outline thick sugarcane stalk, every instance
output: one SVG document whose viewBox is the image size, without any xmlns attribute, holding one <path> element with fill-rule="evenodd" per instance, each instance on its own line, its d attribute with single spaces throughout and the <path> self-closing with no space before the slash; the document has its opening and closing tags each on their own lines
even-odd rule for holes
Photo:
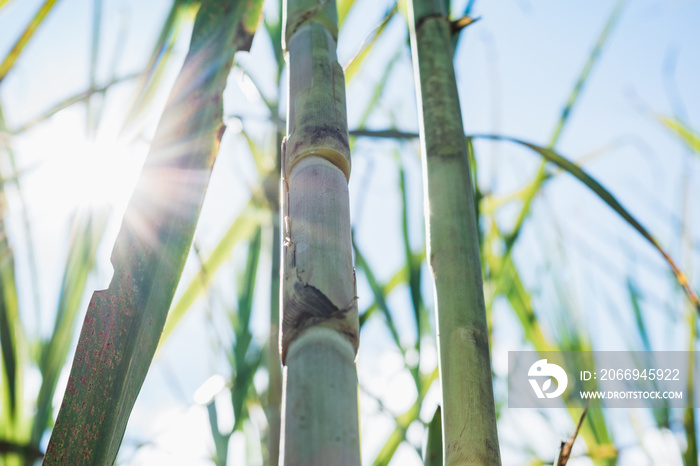
<svg viewBox="0 0 700 466">
<path fill-rule="evenodd" d="M 421 140 L 429 262 L 434 280 L 436 317 L 438 332 L 439 364 L 443 406 L 443 455 L 445 465 L 499 465 L 500 461 L 489 354 L 488 334 L 485 311 L 474 199 L 467 157 L 467 150 L 454 71 L 451 41 L 452 27 L 443 1 L 413 0 L 409 13 L 414 70 L 416 78 Z"/>
<path fill-rule="evenodd" d="M 283 429 L 281 451 L 281 465 L 360 465 L 357 376 L 354 362 L 359 342 L 359 327 L 352 260 L 348 187 L 350 164 L 343 72 L 336 59 L 337 15 L 335 2 L 319 3 L 315 0 L 288 0 L 286 7 L 285 39 L 289 68 L 288 136 L 283 146 L 283 167 L 282 213 L 284 226 L 280 349 L 284 368 Z"/>
</svg>

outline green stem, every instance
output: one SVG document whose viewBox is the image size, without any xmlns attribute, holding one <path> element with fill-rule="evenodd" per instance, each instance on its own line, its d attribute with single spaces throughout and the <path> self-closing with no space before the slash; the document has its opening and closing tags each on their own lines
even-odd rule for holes
<svg viewBox="0 0 700 466">
<path fill-rule="evenodd" d="M 289 72 L 288 135 L 283 147 L 282 173 L 284 180 L 282 207 L 284 218 L 281 336 L 281 355 L 285 370 L 283 412 L 282 457 L 280 465 L 360 465 L 357 374 L 354 361 L 359 343 L 359 324 L 352 256 L 348 185 L 350 162 L 346 115 L 344 75 L 336 57 L 337 15 L 335 1 L 289 0 L 286 5 L 285 44 L 288 52 Z"/>
<path fill-rule="evenodd" d="M 413 0 L 409 12 L 414 69 L 416 77 L 424 180 L 429 263 L 434 277 L 440 375 L 442 390 L 443 419 L 442 423 L 444 464 L 500 465 L 500 461 L 489 352 L 488 334 L 484 301 L 475 207 L 458 95 L 452 59 L 451 26 L 443 3 L 426 0 Z"/>
</svg>

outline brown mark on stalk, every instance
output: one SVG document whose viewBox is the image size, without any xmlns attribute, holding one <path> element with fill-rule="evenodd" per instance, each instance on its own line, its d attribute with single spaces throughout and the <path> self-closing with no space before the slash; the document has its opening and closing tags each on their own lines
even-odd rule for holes
<svg viewBox="0 0 700 466">
<path fill-rule="evenodd" d="M 287 248 L 292 248 L 291 267 L 296 268 L 296 250 L 295 245 L 291 238 L 292 234 L 292 221 L 289 215 L 289 208 L 290 204 L 289 193 L 289 184 L 287 179 L 284 177 L 282 178 L 284 189 L 284 194 L 286 197 L 286 210 L 284 218 L 283 217 L 285 236 L 283 242 L 283 246 Z M 286 148 L 286 138 L 284 139 L 282 148 L 283 150 L 283 155 Z"/>
<path fill-rule="evenodd" d="M 468 16 L 464 16 L 450 23 L 451 27 L 452 34 L 457 34 L 463 29 L 473 24 L 481 19 L 480 17 L 474 18 Z"/>
<path fill-rule="evenodd" d="M 287 158 L 286 151 L 288 136 L 284 136 L 281 143 L 280 159 L 282 167 L 282 180 L 284 184 L 287 195 L 288 197 L 289 190 L 289 186 L 285 176 L 287 172 L 285 167 Z"/>
<path fill-rule="evenodd" d="M 295 280 L 292 291 L 286 293 L 284 300 L 282 326 L 282 362 L 284 363 L 289 345 L 302 331 L 314 326 L 320 326 L 332 328 L 346 337 L 354 347 L 358 348 L 359 340 L 356 329 L 346 318 L 347 314 L 355 309 L 356 296 L 346 308 L 339 308 L 322 292 L 314 286 Z"/>
<path fill-rule="evenodd" d="M 327 139 L 332 139 L 336 141 L 345 149 L 349 151 L 349 143 L 347 138 L 343 131 L 332 125 L 322 125 L 303 128 L 299 129 L 303 132 L 304 137 L 299 137 L 292 148 L 292 153 L 294 157 L 301 152 L 304 147 L 321 145 L 320 143 Z"/>
<path fill-rule="evenodd" d="M 463 341 L 468 341 L 477 348 L 488 348 L 488 337 L 487 333 L 480 329 L 475 327 L 465 327 L 459 329 L 459 338 Z"/>
<path fill-rule="evenodd" d="M 291 238 L 291 219 L 286 215 L 284 218 L 286 234 L 283 242 L 283 246 L 287 248 L 291 248 L 292 253 L 291 262 L 291 267 L 294 268 L 296 267 L 296 248 L 294 243 Z"/>
<path fill-rule="evenodd" d="M 347 134 L 335 126 L 329 125 L 323 125 L 314 127 L 310 135 L 312 144 L 316 143 L 327 137 L 337 140 L 341 144 L 343 148 L 349 150 L 349 143 L 347 138 Z"/>
</svg>

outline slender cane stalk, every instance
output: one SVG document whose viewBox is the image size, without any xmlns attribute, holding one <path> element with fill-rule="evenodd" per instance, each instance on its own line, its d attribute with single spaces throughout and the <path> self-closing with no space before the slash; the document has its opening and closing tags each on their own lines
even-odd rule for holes
<svg viewBox="0 0 700 466">
<path fill-rule="evenodd" d="M 350 163 L 345 101 L 344 76 L 336 57 L 337 13 L 335 1 L 288 0 L 286 5 L 285 44 L 288 53 L 289 73 L 288 135 L 283 147 L 283 174 L 282 210 L 284 229 L 282 277 L 281 354 L 284 366 L 283 429 L 281 444 L 281 465 L 360 465 L 357 375 L 354 362 L 359 342 L 359 324 L 355 293 L 350 226 L 348 186 Z"/>
<path fill-rule="evenodd" d="M 282 387 L 282 378 L 281 363 L 278 344 L 279 340 L 280 276 L 281 250 L 280 201 L 280 181 L 277 174 L 281 169 L 281 150 L 282 134 L 279 129 L 275 133 L 278 147 L 275 159 L 276 171 L 270 174 L 266 182 L 265 191 L 272 213 L 272 256 L 270 296 L 270 329 L 268 351 L 269 356 L 268 367 L 269 375 L 268 398 L 268 420 L 269 430 L 267 440 L 267 465 L 279 465 L 280 447 Z"/>
<path fill-rule="evenodd" d="M 443 456 L 445 465 L 500 465 L 500 460 L 491 374 L 487 325 L 484 302 L 475 208 L 462 121 L 452 59 L 451 26 L 443 3 L 426 0 L 413 0 L 409 13 L 414 70 L 416 75 L 424 181 L 429 263 L 434 277 L 440 375 L 443 401 Z"/>
</svg>

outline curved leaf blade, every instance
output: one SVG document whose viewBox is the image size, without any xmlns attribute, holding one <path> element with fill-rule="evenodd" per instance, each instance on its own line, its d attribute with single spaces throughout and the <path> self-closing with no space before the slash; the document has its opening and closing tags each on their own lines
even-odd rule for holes
<svg viewBox="0 0 700 466">
<path fill-rule="evenodd" d="M 38 446 L 51 416 L 53 396 L 76 331 L 76 319 L 84 293 L 89 274 L 94 266 L 97 249 L 107 224 L 108 212 L 104 210 L 96 212 L 77 212 L 73 220 L 71 242 L 64 270 L 54 328 L 49 342 L 42 349 L 40 365 L 42 380 L 37 399 L 37 407 L 32 426 L 31 444 Z"/>
<path fill-rule="evenodd" d="M 674 133 L 695 153 L 700 154 L 700 134 L 689 127 L 678 119 L 665 116 L 659 117 L 659 121 Z"/>
<path fill-rule="evenodd" d="M 196 19 L 189 51 L 170 97 L 149 154 L 130 202 L 112 254 L 114 277 L 108 289 L 94 293 L 82 329 L 62 406 L 47 451 L 44 464 L 113 464 L 125 431 L 127 422 L 153 356 L 188 253 L 221 136 L 223 107 L 222 94 L 235 51 L 248 48 L 252 40 L 251 15 L 259 19 L 261 0 L 251 0 L 233 3 L 221 0 L 212 0 L 203 4 Z"/>
<path fill-rule="evenodd" d="M 192 280 L 176 303 L 172 305 L 162 333 L 159 345 L 162 346 L 175 328 L 192 306 L 195 301 L 206 289 L 219 268 L 230 255 L 235 245 L 241 241 L 252 236 L 260 222 L 250 213 L 245 211 L 251 209 L 250 203 L 244 212 L 236 218 L 208 258 L 203 263 L 200 271 Z"/>
<path fill-rule="evenodd" d="M 441 407 L 438 406 L 431 421 L 428 426 L 427 435 L 427 439 L 424 462 L 425 466 L 441 466 L 443 463 L 442 438 L 442 424 Z"/>
<path fill-rule="evenodd" d="M 695 292 L 689 285 L 687 277 L 671 257 L 645 227 L 621 205 L 611 193 L 579 166 L 559 154 L 553 150 L 511 137 L 492 135 L 474 135 L 473 138 L 507 141 L 524 146 L 539 154 L 547 161 L 553 163 L 579 180 L 585 185 L 641 235 L 661 254 L 672 270 L 676 279 L 683 289 L 694 307 L 700 312 L 700 300 Z"/>
<path fill-rule="evenodd" d="M 46 0 L 32 19 L 1 64 L 0 65 L 0 84 L 13 67 L 24 49 L 53 8 L 58 0 Z"/>
</svg>

